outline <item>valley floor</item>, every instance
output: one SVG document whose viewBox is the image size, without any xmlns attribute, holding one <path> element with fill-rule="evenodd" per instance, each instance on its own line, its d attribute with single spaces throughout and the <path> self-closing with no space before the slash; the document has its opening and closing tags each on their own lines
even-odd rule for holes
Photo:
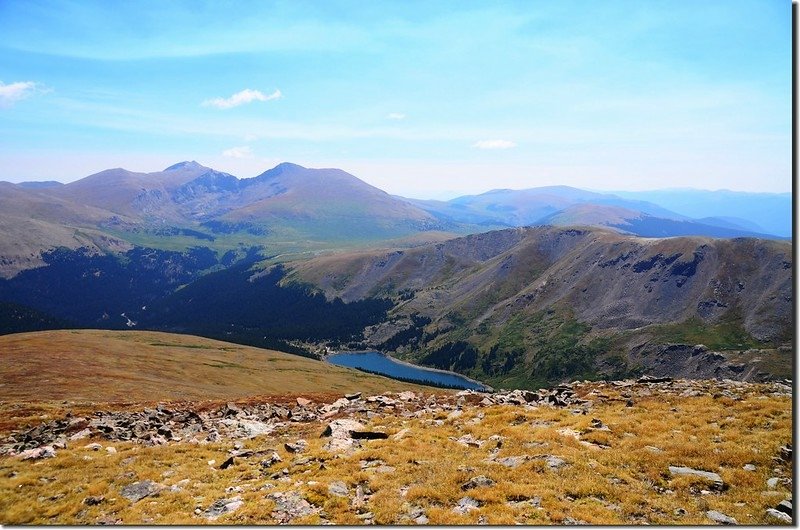
<svg viewBox="0 0 800 530">
<path fill-rule="evenodd" d="M 612 382 L 575 383 L 537 392 L 517 391 L 492 394 L 408 391 L 375 395 L 284 397 L 236 402 L 176 403 L 116 410 L 106 405 L 74 412 L 71 416 L 43 418 L 0 436 L 0 524 L 278 524 L 368 524 L 711 524 L 728 521 L 752 525 L 790 523 L 792 480 L 792 395 L 787 384 L 643 379 Z"/>
</svg>

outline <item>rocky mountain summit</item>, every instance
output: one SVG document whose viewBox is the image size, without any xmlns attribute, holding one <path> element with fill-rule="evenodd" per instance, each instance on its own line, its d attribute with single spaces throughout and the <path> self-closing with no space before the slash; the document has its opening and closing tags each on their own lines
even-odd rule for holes
<svg viewBox="0 0 800 530">
<path fill-rule="evenodd" d="M 274 524 L 278 523 L 401 524 L 603 524 L 779 524 L 792 522 L 791 382 L 757 384 L 728 380 L 674 380 L 664 376 L 605 382 L 576 382 L 538 391 L 431 393 L 408 391 L 370 395 L 357 392 L 323 400 L 311 395 L 221 403 L 168 403 L 115 410 L 108 406 L 89 414 L 72 414 L 9 432 L 2 441 L 0 519 L 4 523 L 177 523 Z M 90 477 L 81 470 L 91 465 Z"/>
</svg>

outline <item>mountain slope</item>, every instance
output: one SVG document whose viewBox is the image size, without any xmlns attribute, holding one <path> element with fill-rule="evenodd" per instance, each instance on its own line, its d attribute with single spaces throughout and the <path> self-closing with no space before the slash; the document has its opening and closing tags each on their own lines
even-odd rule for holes
<svg viewBox="0 0 800 530">
<path fill-rule="evenodd" d="M 294 265 L 289 278 L 316 286 L 327 294 L 348 300 L 392 296 L 396 304 L 387 321 L 366 331 L 371 345 L 401 353 L 436 366 L 456 369 L 480 379 L 514 372 L 513 384 L 597 374 L 599 370 L 634 369 L 637 363 L 652 369 L 652 363 L 639 357 L 644 349 L 656 355 L 667 343 L 685 341 L 704 342 L 713 349 L 744 351 L 752 347 L 776 348 L 792 341 L 792 256 L 791 243 L 756 239 L 723 240 L 704 238 L 641 239 L 604 230 L 539 227 L 488 232 L 409 250 L 323 257 Z"/>
<path fill-rule="evenodd" d="M 185 335 L 149 332 L 82 330 L 27 333 L 0 336 L 0 378 L 5 382 L 0 388 L 0 401 L 54 401 L 59 400 L 117 402 L 181 400 L 227 400 L 268 394 L 337 393 L 363 391 L 403 390 L 408 387 L 423 388 L 353 370 L 280 352 Z"/>
<path fill-rule="evenodd" d="M 24 269 L 43 265 L 42 254 L 60 246 L 72 249 L 86 247 L 96 252 L 123 250 L 133 245 L 183 251 L 192 246 L 208 246 L 223 252 L 253 245 L 268 247 L 274 253 L 298 252 L 367 243 L 386 239 L 412 237 L 423 232 L 457 230 L 463 232 L 469 228 L 450 222 L 444 222 L 408 202 L 395 198 L 339 169 L 310 169 L 286 162 L 253 178 L 243 179 L 191 162 L 179 163 L 155 173 L 138 173 L 119 168 L 103 171 L 66 185 L 39 188 L 0 183 L 0 276 L 10 277 Z"/>
</svg>

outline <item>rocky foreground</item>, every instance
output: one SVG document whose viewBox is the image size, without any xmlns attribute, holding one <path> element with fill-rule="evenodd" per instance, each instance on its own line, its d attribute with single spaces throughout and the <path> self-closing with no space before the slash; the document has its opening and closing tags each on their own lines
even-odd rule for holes
<svg viewBox="0 0 800 530">
<path fill-rule="evenodd" d="M 325 403 L 302 397 L 220 404 L 165 403 L 132 410 L 98 410 L 89 415 L 70 415 L 6 434 L 0 447 L 0 524 L 93 524 L 278 524 L 483 524 L 792 524 L 791 383 L 754 384 L 732 381 L 698 381 L 646 378 L 613 382 L 578 382 L 536 392 L 515 391 L 487 394 L 471 392 L 424 394 L 410 391 L 369 396 L 353 393 Z"/>
</svg>

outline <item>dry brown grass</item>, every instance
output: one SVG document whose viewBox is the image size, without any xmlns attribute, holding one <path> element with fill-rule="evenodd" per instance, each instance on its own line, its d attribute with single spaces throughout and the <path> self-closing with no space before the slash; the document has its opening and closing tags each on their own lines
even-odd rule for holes
<svg viewBox="0 0 800 530">
<path fill-rule="evenodd" d="M 423 508 L 431 524 L 476 524 L 481 517 L 490 524 L 552 524 L 580 520 L 595 524 L 709 524 L 704 511 L 715 509 L 736 518 L 740 524 L 769 524 L 763 512 L 792 492 L 784 486 L 767 495 L 766 480 L 773 476 L 792 477 L 791 467 L 775 458 L 779 447 L 792 441 L 791 399 L 753 393 L 740 400 L 707 396 L 681 398 L 656 394 L 629 407 L 617 400 L 597 403 L 588 416 L 565 409 L 495 406 L 481 409 L 465 406 L 463 416 L 435 425 L 432 420 L 445 418 L 446 413 L 429 413 L 416 418 L 376 417 L 370 423 L 392 433 L 409 428 L 409 433 L 400 440 L 373 440 L 355 453 L 335 455 L 323 450 L 322 423 L 290 425 L 274 434 L 244 442 L 249 449 L 275 448 L 284 460 L 263 474 L 256 459 L 242 460 L 227 470 L 212 469 L 206 462 L 214 458 L 219 466 L 232 442 L 203 445 L 178 444 L 148 448 L 126 443 L 115 444 L 118 454 L 83 450 L 84 441 L 58 453 L 56 458 L 32 463 L 13 458 L 0 458 L 0 523 L 84 524 L 111 516 L 125 523 L 202 524 L 210 521 L 194 514 L 195 508 L 205 509 L 217 499 L 241 495 L 245 506 L 215 521 L 219 524 L 273 524 L 274 503 L 265 496 L 274 491 L 297 491 L 321 512 L 294 522 L 316 524 L 326 520 L 341 524 L 362 524 L 349 500 L 327 493 L 330 482 L 344 481 L 352 493 L 360 483 L 372 493 L 363 511 L 373 512 L 376 524 L 406 524 L 412 507 Z M 167 492 L 132 503 L 119 496 L 120 487 L 143 478 L 171 485 L 188 478 L 190 483 L 181 492 Z M 707 485 L 695 479 L 670 477 L 669 465 L 682 465 L 718 472 L 730 487 L 723 492 L 700 494 Z M 488 439 L 494 434 L 504 437 L 497 456 L 528 456 L 519 467 L 509 468 L 487 460 L 497 443 Z M 302 437 L 309 441 L 309 450 L 301 456 L 317 459 L 301 466 L 291 463 L 298 456 L 287 453 L 282 444 Z M 459 498 L 467 495 L 482 502 L 479 508 L 461 516 L 452 511 Z M 495 484 L 462 492 L 461 485 L 478 474 L 492 478 Z M 361 468 L 360 461 L 379 459 L 396 470 L 385 473 Z M 466 447 L 450 439 L 469 434 L 486 443 L 480 448 Z M 561 457 L 568 465 L 551 470 L 542 457 L 547 454 Z M 84 497 L 103 494 L 105 501 L 97 506 L 82 505 Z M 599 418 L 611 431 L 591 430 L 591 418 Z M 601 442 L 607 449 L 589 448 L 580 441 Z M 283 469 L 289 472 L 283 479 L 269 478 Z M 756 472 L 743 471 L 743 464 L 755 464 Z M 227 493 L 225 488 L 242 487 L 241 493 Z M 481 412 L 485 416 L 478 423 L 472 422 Z M 579 441 L 565 428 L 579 433 Z M 538 499 L 538 506 L 524 501 Z"/>
<path fill-rule="evenodd" d="M 368 393 L 425 388 L 289 354 L 187 335 L 140 331 L 65 330 L 15 334 L 0 337 L 0 433 L 19 425 L 55 416 L 68 409 L 75 413 L 96 408 L 95 404 L 124 404 L 165 401 L 233 400 L 254 396 L 312 394 L 316 396 L 362 391 Z"/>
</svg>

